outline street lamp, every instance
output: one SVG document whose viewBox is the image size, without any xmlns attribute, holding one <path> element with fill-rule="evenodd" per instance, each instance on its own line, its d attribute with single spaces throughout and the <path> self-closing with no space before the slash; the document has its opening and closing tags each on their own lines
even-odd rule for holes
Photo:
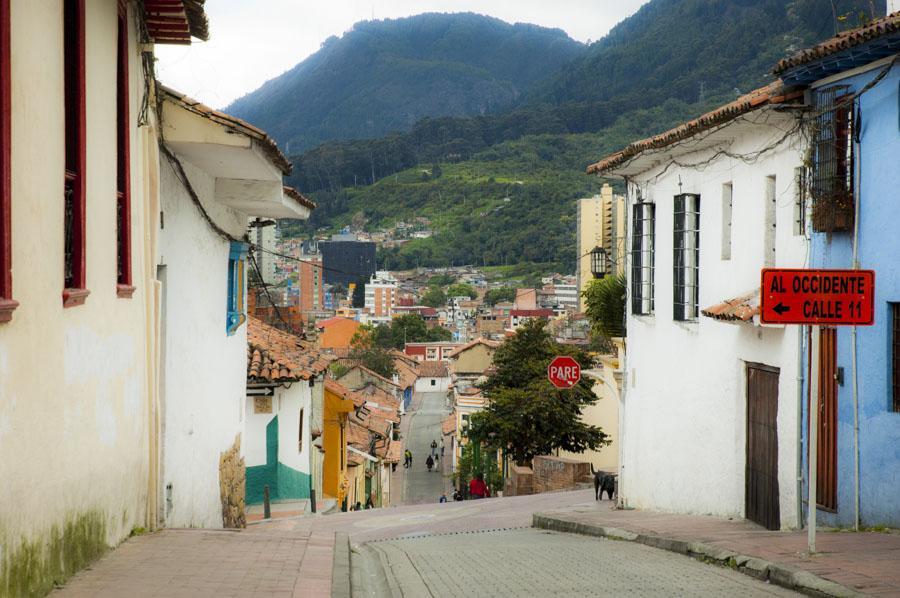
<svg viewBox="0 0 900 598">
<path fill-rule="evenodd" d="M 591 272 L 596 279 L 604 278 L 608 273 L 609 259 L 606 250 L 600 246 L 596 246 L 590 253 L 590 260 Z"/>
</svg>

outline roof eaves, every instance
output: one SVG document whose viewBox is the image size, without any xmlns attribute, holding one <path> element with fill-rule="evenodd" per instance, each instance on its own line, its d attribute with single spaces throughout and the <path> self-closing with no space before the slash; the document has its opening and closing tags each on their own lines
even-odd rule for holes
<svg viewBox="0 0 900 598">
<path fill-rule="evenodd" d="M 276 143 L 266 132 L 243 120 L 223 112 L 211 108 L 194 99 L 171 88 L 157 81 L 157 88 L 163 97 L 190 112 L 245 135 L 258 142 L 272 163 L 285 175 L 289 175 L 292 169 L 292 165 L 278 148 Z"/>
</svg>

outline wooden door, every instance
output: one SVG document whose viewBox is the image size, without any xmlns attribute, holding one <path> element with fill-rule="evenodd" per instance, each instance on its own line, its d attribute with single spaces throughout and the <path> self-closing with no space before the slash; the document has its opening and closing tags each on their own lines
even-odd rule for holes
<svg viewBox="0 0 900 598">
<path fill-rule="evenodd" d="M 818 409 L 817 454 L 817 483 L 816 494 L 818 507 L 836 511 L 837 505 L 837 401 L 838 390 L 837 369 L 837 329 L 823 327 L 820 332 L 819 361 L 819 385 L 820 395 L 817 402 Z"/>
<path fill-rule="evenodd" d="M 747 440 L 745 482 L 745 512 L 748 519 L 772 530 L 780 529 L 780 517 L 778 471 L 778 447 L 777 422 L 779 369 L 757 364 L 747 364 Z"/>
</svg>

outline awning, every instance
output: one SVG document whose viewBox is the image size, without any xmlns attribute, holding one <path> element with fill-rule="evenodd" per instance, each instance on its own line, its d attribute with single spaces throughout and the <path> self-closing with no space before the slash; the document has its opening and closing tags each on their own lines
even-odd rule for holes
<svg viewBox="0 0 900 598">
<path fill-rule="evenodd" d="M 727 322 L 745 322 L 752 321 L 753 317 L 759 315 L 760 311 L 759 305 L 760 299 L 759 289 L 754 290 L 736 298 L 729 299 L 701 310 L 701 312 L 704 316 Z"/>
</svg>

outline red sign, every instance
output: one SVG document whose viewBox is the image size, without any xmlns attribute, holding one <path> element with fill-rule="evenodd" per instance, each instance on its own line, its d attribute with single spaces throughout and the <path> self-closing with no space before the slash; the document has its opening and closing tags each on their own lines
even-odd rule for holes
<svg viewBox="0 0 900 598">
<path fill-rule="evenodd" d="M 551 383 L 558 388 L 563 389 L 567 389 L 576 385 L 581 380 L 581 368 L 577 361 L 570 357 L 566 356 L 558 356 L 552 361 L 548 367 L 548 378 Z"/>
<path fill-rule="evenodd" d="M 762 269 L 760 321 L 767 324 L 869 325 L 874 324 L 874 286 L 875 272 L 870 270 Z"/>
</svg>

